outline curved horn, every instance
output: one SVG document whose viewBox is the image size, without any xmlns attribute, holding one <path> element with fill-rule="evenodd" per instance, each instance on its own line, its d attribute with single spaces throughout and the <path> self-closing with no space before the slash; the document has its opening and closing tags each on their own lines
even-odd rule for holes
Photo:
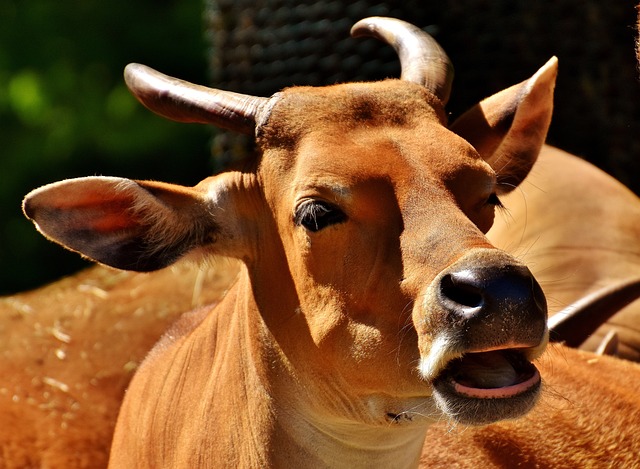
<svg viewBox="0 0 640 469">
<path fill-rule="evenodd" d="M 127 65 L 124 72 L 125 82 L 132 93 L 145 107 L 158 114 L 169 119 L 181 122 L 190 122 L 211 124 L 215 126 L 247 134 L 253 134 L 263 108 L 268 99 L 214 89 L 194 84 L 165 75 L 149 67 L 136 63 Z"/>
<path fill-rule="evenodd" d="M 397 19 L 382 17 L 369 17 L 358 22 L 351 28 L 351 36 L 356 37 L 371 36 L 389 44 L 394 48 L 399 57 L 401 65 L 401 79 L 422 85 L 431 91 L 445 104 L 449 99 L 453 77 L 453 67 L 451 61 L 435 39 L 425 32 L 412 24 Z"/>
</svg>

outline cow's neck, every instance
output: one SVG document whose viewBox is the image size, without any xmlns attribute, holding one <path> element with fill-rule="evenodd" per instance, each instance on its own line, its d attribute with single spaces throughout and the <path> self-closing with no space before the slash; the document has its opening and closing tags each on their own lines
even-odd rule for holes
<svg viewBox="0 0 640 469">
<path fill-rule="evenodd" d="M 229 467 L 416 467 L 426 429 L 425 425 L 397 425 L 393 422 L 373 424 L 358 422 L 376 402 L 372 400 L 354 398 L 342 381 L 332 381 L 330 373 L 322 373 L 305 363 L 313 356 L 300 357 L 301 350 L 314 350 L 309 344 L 304 318 L 295 312 L 294 302 L 280 294 L 280 301 L 259 306 L 247 270 L 243 268 L 239 280 L 215 309 L 185 316 L 154 349 L 138 371 L 120 413 L 120 422 L 115 433 L 110 467 L 125 467 L 124 461 L 137 460 L 137 467 L 211 467 L 212 463 L 225 461 Z M 268 284 L 273 299 L 283 288 Z"/>
<path fill-rule="evenodd" d="M 242 315 L 250 324 L 242 329 L 251 335 L 246 338 L 247 345 L 240 351 L 244 356 L 243 363 L 252 362 L 257 370 L 255 377 L 263 381 L 259 387 L 269 391 L 269 396 L 246 392 L 247 398 L 269 399 L 269 436 L 265 439 L 271 447 L 267 452 L 273 467 L 369 467 L 373 464 L 379 467 L 416 467 L 426 432 L 426 425 L 400 427 L 392 423 L 373 425 L 356 421 L 352 416 L 366 413 L 371 402 L 349 396 L 342 383 L 333 382 L 330 375 L 314 373 L 291 354 L 314 349 L 303 317 L 297 310 L 295 300 L 281 296 L 278 301 L 263 304 L 255 297 L 261 295 L 251 285 L 248 274 L 244 270 L 238 286 L 241 290 L 237 296 L 236 309 L 245 309 Z M 270 286 L 265 289 L 265 297 L 273 299 L 278 286 Z M 265 406 L 254 402 L 248 407 L 259 409 Z M 336 411 L 336 407 L 345 409 L 344 416 Z M 254 381 L 249 387 L 256 387 Z"/>
<path fill-rule="evenodd" d="M 377 467 L 396 468 L 408 468 L 417 467 L 424 441 L 425 434 L 422 430 L 372 427 L 348 422 L 324 422 L 309 420 L 292 408 L 288 414 L 283 415 L 277 423 L 274 441 L 279 450 L 275 455 L 276 461 L 274 467 L 338 467 L 361 468 Z"/>
</svg>

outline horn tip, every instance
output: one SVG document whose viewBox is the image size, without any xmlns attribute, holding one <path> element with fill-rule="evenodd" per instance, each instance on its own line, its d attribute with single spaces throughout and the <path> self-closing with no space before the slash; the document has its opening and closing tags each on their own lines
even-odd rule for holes
<svg viewBox="0 0 640 469">
<path fill-rule="evenodd" d="M 393 18 L 384 17 L 376 16 L 363 18 L 353 25 L 350 31 L 350 35 L 355 38 L 362 37 L 371 36 L 375 36 L 377 28 L 380 23 L 387 22 L 395 22 L 400 21 Z"/>
<path fill-rule="evenodd" d="M 149 67 L 138 63 L 130 63 L 125 66 L 123 75 L 125 82 L 129 89 L 134 90 L 141 77 L 142 76 L 148 74 Z"/>
<path fill-rule="evenodd" d="M 124 74 L 125 78 L 130 77 L 137 74 L 139 71 L 145 67 L 144 65 L 137 63 L 130 63 L 125 66 L 124 70 Z"/>
</svg>

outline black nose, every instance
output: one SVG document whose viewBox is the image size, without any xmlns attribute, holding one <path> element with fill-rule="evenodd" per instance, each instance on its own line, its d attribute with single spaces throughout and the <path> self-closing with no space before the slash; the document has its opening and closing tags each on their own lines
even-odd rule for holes
<svg viewBox="0 0 640 469">
<path fill-rule="evenodd" d="M 486 348 L 491 343 L 519 343 L 532 346 L 537 345 L 545 331 L 547 314 L 546 300 L 540 286 L 527 268 L 519 265 L 501 265 L 460 268 L 444 274 L 440 280 L 439 300 L 445 311 L 445 327 L 455 329 L 470 348 Z"/>
</svg>

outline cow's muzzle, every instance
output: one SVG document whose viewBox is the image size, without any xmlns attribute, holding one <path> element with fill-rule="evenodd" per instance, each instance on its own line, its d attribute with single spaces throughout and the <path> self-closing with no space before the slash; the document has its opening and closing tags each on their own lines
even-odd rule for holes
<svg viewBox="0 0 640 469">
<path fill-rule="evenodd" d="M 534 346 L 538 345 L 546 329 L 547 310 L 545 297 L 538 283 L 526 267 L 512 264 L 493 266 L 468 266 L 463 264 L 441 275 L 436 298 L 442 308 L 441 325 L 456 334 L 460 346 L 466 350 L 480 350 L 512 344 L 520 346 Z"/>
<path fill-rule="evenodd" d="M 541 377 L 531 361 L 542 353 L 548 338 L 546 301 L 541 288 L 528 269 L 514 261 L 510 256 L 495 250 L 483 250 L 464 257 L 441 273 L 429 287 L 421 336 L 421 374 L 433 383 L 435 398 L 444 412 L 459 422 L 470 424 L 479 424 L 518 416 L 529 410 L 535 402 L 540 389 Z"/>
</svg>

